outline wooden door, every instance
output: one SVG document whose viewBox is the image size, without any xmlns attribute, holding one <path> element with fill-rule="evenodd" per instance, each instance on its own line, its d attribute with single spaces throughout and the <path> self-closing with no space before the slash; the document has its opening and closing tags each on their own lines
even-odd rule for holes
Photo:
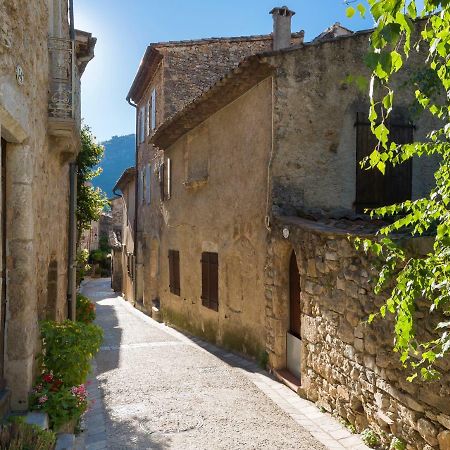
<svg viewBox="0 0 450 450">
<path fill-rule="evenodd" d="M 301 376 L 301 330 L 300 283 L 300 275 L 298 269 L 295 252 L 293 251 L 291 255 L 289 267 L 289 329 L 286 335 L 286 366 L 290 373 L 300 380 Z"/>
<path fill-rule="evenodd" d="M 291 255 L 290 261 L 289 272 L 289 294 L 290 298 L 289 321 L 289 333 L 300 339 L 300 330 L 301 326 L 300 317 L 301 313 L 300 304 L 300 275 L 298 269 L 295 252 L 293 251 Z"/>
<path fill-rule="evenodd" d="M 6 307 L 6 296 L 7 292 L 6 287 L 6 234 L 7 230 L 6 221 L 6 147 L 6 142 L 2 137 L 1 142 L 1 152 L 0 156 L 1 164 L 1 209 L 0 213 L 1 227 L 1 239 L 0 243 L 1 249 L 0 273 L 1 281 L 0 303 L 1 307 L 0 316 L 0 390 L 5 389 L 4 372 L 4 361 L 5 339 Z"/>
</svg>

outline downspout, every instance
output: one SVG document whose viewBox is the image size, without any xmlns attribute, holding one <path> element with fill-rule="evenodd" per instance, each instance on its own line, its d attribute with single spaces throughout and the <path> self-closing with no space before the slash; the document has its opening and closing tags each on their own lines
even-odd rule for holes
<svg viewBox="0 0 450 450">
<path fill-rule="evenodd" d="M 77 172 L 78 168 L 76 163 L 70 163 L 69 169 L 70 185 L 69 212 L 69 234 L 68 269 L 68 290 L 67 294 L 68 308 L 68 318 L 71 320 L 75 320 L 76 316 L 76 292 L 77 288 L 76 283 L 76 275 L 77 263 L 76 259 L 77 243 L 76 215 L 77 199 Z"/>
<path fill-rule="evenodd" d="M 137 276 L 136 265 L 138 245 L 137 238 L 138 240 L 138 234 L 137 230 L 138 224 L 138 194 L 139 196 L 138 187 L 139 183 L 138 162 L 138 146 L 139 148 L 138 139 L 138 131 L 137 108 L 137 104 L 133 103 L 129 97 L 127 97 L 127 101 L 130 106 L 134 107 L 136 111 L 135 130 L 135 167 L 136 171 L 135 182 L 135 204 L 134 211 L 135 209 L 134 228 L 133 236 L 134 242 L 134 266 L 133 271 L 134 275 L 133 284 L 133 302 L 136 303 L 137 301 Z"/>
<path fill-rule="evenodd" d="M 74 17 L 74 13 L 73 0 L 69 0 L 69 9 L 70 29 L 70 38 L 73 42 L 75 39 L 75 34 Z"/>
<path fill-rule="evenodd" d="M 70 185 L 69 202 L 69 234 L 68 269 L 68 290 L 67 294 L 68 312 L 68 318 L 71 320 L 76 320 L 76 292 L 77 288 L 76 283 L 77 257 L 76 259 L 77 245 L 76 210 L 77 208 L 77 177 L 78 167 L 76 163 L 72 162 L 69 166 L 69 181 Z M 74 9 L 73 0 L 69 0 L 70 39 L 72 42 L 72 114 L 75 119 L 75 114 L 73 109 L 75 104 L 74 99 L 75 91 L 74 87 L 75 79 L 74 73 L 75 61 L 75 38 L 74 15 Z"/>
</svg>

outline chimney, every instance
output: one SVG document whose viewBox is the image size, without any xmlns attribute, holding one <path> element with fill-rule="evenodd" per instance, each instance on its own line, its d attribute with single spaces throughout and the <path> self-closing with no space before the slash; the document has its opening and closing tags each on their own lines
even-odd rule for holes
<svg viewBox="0 0 450 450">
<path fill-rule="evenodd" d="M 290 10 L 287 6 L 273 8 L 270 14 L 272 14 L 274 27 L 273 32 L 273 50 L 278 50 L 290 47 L 291 45 L 291 19 L 295 12 Z"/>
</svg>

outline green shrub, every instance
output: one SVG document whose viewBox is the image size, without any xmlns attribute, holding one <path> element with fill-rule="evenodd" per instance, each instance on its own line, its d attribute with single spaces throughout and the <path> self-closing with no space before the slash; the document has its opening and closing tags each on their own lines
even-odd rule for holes
<svg viewBox="0 0 450 450">
<path fill-rule="evenodd" d="M 84 384 L 77 386 L 67 386 L 61 380 L 54 377 L 52 373 L 45 373 L 37 381 L 30 395 L 30 409 L 41 411 L 48 413 L 51 428 L 57 429 L 72 420 L 78 420 L 88 407 L 87 391 Z"/>
<path fill-rule="evenodd" d="M 95 308 L 95 304 L 89 300 L 89 298 L 83 295 L 78 293 L 77 295 L 76 314 L 76 320 L 87 324 L 91 323 L 95 320 L 96 314 Z"/>
<path fill-rule="evenodd" d="M 371 448 L 374 448 L 380 445 L 380 440 L 378 435 L 372 429 L 368 428 L 361 433 L 361 437 L 364 443 Z"/>
<path fill-rule="evenodd" d="M 56 378 L 61 380 L 67 386 L 76 386 L 84 383 L 91 368 L 90 361 L 99 349 L 102 341 L 103 333 L 101 328 L 93 324 L 87 324 L 80 322 L 67 321 L 60 323 L 49 321 L 41 323 L 41 333 L 43 348 L 40 358 L 41 367 L 43 373 L 52 373 Z"/>
<path fill-rule="evenodd" d="M 56 442 L 56 436 L 52 431 L 44 430 L 35 425 L 26 424 L 22 417 L 15 417 L 7 424 L 0 425 L 0 450 L 53 450 Z"/>
<path fill-rule="evenodd" d="M 394 437 L 391 442 L 389 449 L 392 450 L 406 450 L 406 443 L 402 440 L 396 437 Z"/>
<path fill-rule="evenodd" d="M 91 268 L 92 267 L 88 264 L 89 254 L 89 250 L 85 249 L 80 251 L 77 254 L 77 267 L 76 278 L 77 286 L 81 285 L 80 284 L 83 280 L 86 274 Z"/>
</svg>

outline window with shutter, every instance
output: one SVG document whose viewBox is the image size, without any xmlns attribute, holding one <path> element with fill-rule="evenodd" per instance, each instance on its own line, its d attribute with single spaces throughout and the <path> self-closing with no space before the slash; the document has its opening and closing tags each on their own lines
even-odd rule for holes
<svg viewBox="0 0 450 450">
<path fill-rule="evenodd" d="M 218 293 L 218 253 L 204 252 L 202 255 L 201 263 L 202 269 L 202 293 L 201 297 L 203 306 L 218 311 L 219 302 Z"/>
<path fill-rule="evenodd" d="M 142 202 L 143 192 L 143 182 L 142 171 L 139 171 L 138 174 L 138 201 L 141 202 Z"/>
<path fill-rule="evenodd" d="M 171 198 L 172 184 L 172 162 L 170 158 L 167 158 L 167 163 L 166 161 L 167 168 L 166 173 L 167 171 L 167 179 L 166 192 L 165 199 L 168 200 Z"/>
<path fill-rule="evenodd" d="M 156 89 L 153 89 L 151 93 L 151 129 L 152 131 L 156 129 L 157 122 L 156 121 L 156 113 L 157 115 L 156 106 Z"/>
<path fill-rule="evenodd" d="M 151 101 L 149 100 L 146 105 L 146 121 L 145 119 L 146 127 L 146 136 L 148 136 L 152 133 L 150 133 L 151 129 Z"/>
<path fill-rule="evenodd" d="M 356 199 L 355 206 L 357 212 L 364 212 L 365 209 L 370 209 L 402 202 L 411 198 L 412 182 L 412 161 L 410 160 L 400 165 L 394 166 L 387 164 L 384 176 L 378 169 L 370 170 L 362 169 L 360 165 L 361 161 L 372 153 L 378 143 L 376 137 L 372 134 L 370 124 L 364 116 L 364 114 L 358 113 L 356 125 L 357 129 L 356 158 L 357 165 L 356 184 Z M 387 124 L 390 132 L 389 137 L 391 141 L 400 144 L 404 144 L 413 142 L 413 125 L 403 121 L 393 121 Z"/>
<path fill-rule="evenodd" d="M 141 107 L 139 113 L 139 120 L 138 122 L 139 126 L 138 131 L 139 129 L 139 142 L 142 143 L 145 141 L 145 107 Z"/>
<path fill-rule="evenodd" d="M 150 204 L 151 202 L 151 164 L 147 164 L 146 169 L 146 198 L 147 204 Z"/>
<path fill-rule="evenodd" d="M 179 255 L 179 251 L 173 250 L 169 250 L 168 259 L 169 257 L 169 284 L 170 292 L 176 295 L 180 296 L 180 270 Z"/>
<path fill-rule="evenodd" d="M 160 195 L 161 201 L 164 201 L 165 199 L 165 164 L 163 163 L 162 162 L 159 168 L 159 179 Z"/>
</svg>

